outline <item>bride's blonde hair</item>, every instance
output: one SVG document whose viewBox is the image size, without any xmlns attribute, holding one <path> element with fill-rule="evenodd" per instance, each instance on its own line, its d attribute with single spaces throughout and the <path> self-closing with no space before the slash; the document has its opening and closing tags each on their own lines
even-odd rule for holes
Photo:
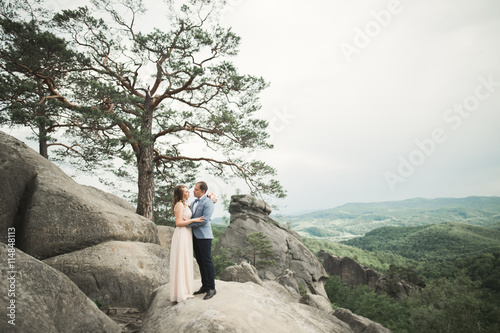
<svg viewBox="0 0 500 333">
<path fill-rule="evenodd" d="M 187 186 L 183 185 L 177 185 L 174 190 L 173 197 L 173 199 L 171 209 L 173 215 L 175 215 L 174 208 L 176 204 L 180 201 L 185 205 L 185 201 L 183 197 L 184 195 L 184 188 L 187 188 Z"/>
</svg>

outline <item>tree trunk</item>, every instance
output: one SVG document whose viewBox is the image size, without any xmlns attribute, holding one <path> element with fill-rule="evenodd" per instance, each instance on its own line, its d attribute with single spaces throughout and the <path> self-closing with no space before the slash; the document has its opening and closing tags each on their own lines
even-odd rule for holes
<svg viewBox="0 0 500 333">
<path fill-rule="evenodd" d="M 154 216 L 155 172 L 155 166 L 154 143 L 152 139 L 152 125 L 153 105 L 151 96 L 148 94 L 145 100 L 144 111 L 141 132 L 141 136 L 139 140 L 139 152 L 137 155 L 138 179 L 138 200 L 136 213 L 154 221 Z"/>
<path fill-rule="evenodd" d="M 48 154 L 47 135 L 47 131 L 44 123 L 42 120 L 39 125 L 39 154 L 48 159 Z"/>
<path fill-rule="evenodd" d="M 154 220 L 153 212 L 154 204 L 154 153 L 153 146 L 141 144 L 140 147 L 141 152 L 138 158 L 138 200 L 136 213 L 152 220 Z"/>
<path fill-rule="evenodd" d="M 39 150 L 39 154 L 48 159 L 48 153 L 47 134 L 48 134 L 46 125 L 46 121 L 45 117 L 46 117 L 45 111 L 42 103 L 39 108 L 35 108 L 35 114 L 38 115 L 38 126 L 39 134 L 38 132 Z M 42 83 L 38 80 L 38 94 L 41 102 L 43 101 L 44 93 Z"/>
</svg>

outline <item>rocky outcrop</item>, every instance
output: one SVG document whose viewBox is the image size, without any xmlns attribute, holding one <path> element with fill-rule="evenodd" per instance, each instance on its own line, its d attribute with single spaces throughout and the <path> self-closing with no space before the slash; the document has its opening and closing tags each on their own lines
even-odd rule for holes
<svg viewBox="0 0 500 333">
<path fill-rule="evenodd" d="M 106 192 L 94 187 L 90 186 L 82 185 L 83 186 L 91 193 L 97 197 L 102 200 L 108 201 L 119 206 L 124 209 L 134 213 L 136 212 L 136 208 L 126 200 L 110 193 Z"/>
<path fill-rule="evenodd" d="M 157 226 L 159 242 L 161 246 L 168 250 L 170 250 L 170 246 L 172 237 L 175 229 L 174 227 L 166 226 Z"/>
<path fill-rule="evenodd" d="M 318 257 L 322 260 L 323 266 L 328 274 L 335 276 L 339 276 L 344 283 L 350 286 L 361 285 L 366 285 L 373 289 L 377 281 L 382 275 L 370 268 L 360 264 L 352 258 L 341 256 L 335 256 L 322 250 L 318 251 Z"/>
<path fill-rule="evenodd" d="M 25 196 L 30 190 L 29 186 L 36 175 L 36 170 L 29 165 L 23 162 L 23 157 L 20 151 L 26 149 L 25 145 L 21 142 L 12 137 L 0 132 L 0 226 L 1 230 L 0 237 L 0 242 L 7 244 L 7 229 L 14 226 L 19 219 L 22 211 L 22 203 L 26 200 Z"/>
<path fill-rule="evenodd" d="M 335 316 L 344 322 L 348 324 L 354 333 L 391 333 L 391 331 L 381 325 L 361 316 L 353 314 L 350 310 L 339 308 L 333 312 L 334 317 Z"/>
<path fill-rule="evenodd" d="M 169 302 L 169 248 L 173 228 L 160 228 L 161 238 L 156 227 L 152 222 L 137 215 L 126 201 L 94 188 L 77 184 L 54 165 L 17 140 L 0 132 L 0 187 L 1 193 L 0 212 L 3 242 L 11 245 L 10 251 L 16 254 L 14 262 L 6 262 L 7 256 L 0 256 L 0 265 L 15 269 L 16 284 L 11 283 L 12 273 L 4 268 L 0 276 L 16 291 L 0 295 L 5 310 L 15 297 L 16 326 L 9 326 L 7 321 L 0 321 L 0 331 L 29 332 L 122 332 L 121 328 L 99 310 L 93 301 L 110 308 L 108 313 L 119 321 L 125 318 L 133 318 L 133 325 L 122 325 L 123 332 L 132 327 L 136 332 L 145 312 L 143 332 L 220 332 L 260 332 L 264 331 L 283 332 L 295 331 L 314 332 L 352 332 L 351 328 L 332 314 L 323 286 L 327 276 L 319 261 L 305 248 L 297 234 L 269 218 L 270 209 L 268 205 L 249 196 L 235 196 L 232 205 L 232 222 L 225 237 L 245 254 L 245 235 L 259 231 L 271 240 L 275 265 L 258 272 L 246 262 L 226 272 L 227 278 L 238 282 L 216 281 L 217 295 L 208 302 L 199 297 L 177 304 Z M 200 288 L 199 274 L 195 263 L 195 287 Z M 8 245 L 1 244 L 0 251 L 7 253 Z"/>
<path fill-rule="evenodd" d="M 72 284 L 81 296 L 77 298 L 82 305 L 91 299 L 107 306 L 134 308 L 144 310 L 151 301 L 150 297 L 154 289 L 169 281 L 169 251 L 160 246 L 156 225 L 151 221 L 136 214 L 134 209 L 127 201 L 93 187 L 77 184 L 52 163 L 16 139 L 0 132 L 0 211 L 2 231 L 2 242 L 6 242 L 7 228 L 15 231 L 15 245 L 19 252 L 23 251 L 30 260 L 43 259 L 54 268 L 40 263 L 51 270 L 55 268 L 77 284 Z M 45 273 L 34 276 L 33 286 L 44 286 L 46 292 L 56 295 L 59 291 L 59 284 L 43 280 L 49 277 Z M 56 317 L 71 310 L 73 302 L 57 299 L 58 312 L 47 312 Z M 73 323 L 69 321 L 64 323 L 68 327 L 57 329 L 41 329 L 45 331 L 63 332 L 70 331 Z M 23 309 L 37 313 L 37 303 L 27 302 Z M 84 311 L 87 321 L 101 322 L 95 315 Z M 96 328 L 83 331 L 102 331 Z M 27 314 L 23 319 L 30 318 Z"/>
<path fill-rule="evenodd" d="M 300 303 L 308 305 L 314 307 L 327 313 L 333 312 L 332 311 L 332 305 L 329 300 L 323 297 L 323 296 L 306 293 L 307 294 L 303 295 L 299 301 Z"/>
<path fill-rule="evenodd" d="M 69 279 L 62 273 L 15 248 L 14 262 L 7 263 L 7 245 L 0 243 L 0 259 L 2 284 L 8 286 L 10 290 L 9 294 L 5 288 L 0 295 L 3 317 L 0 323 L 0 331 L 5 332 L 77 332 L 85 333 L 90 332 L 121 333 L 120 327 L 109 318 Z M 14 325 L 8 323 L 8 320 L 13 320 Z M 11 314 L 10 318 L 4 314 Z"/>
<path fill-rule="evenodd" d="M 386 294 L 391 297 L 395 299 L 401 299 L 405 297 L 410 295 L 411 291 L 414 287 L 410 284 L 404 280 L 395 275 L 390 274 L 388 275 L 382 275 L 377 281 L 373 288 L 377 294 Z"/>
<path fill-rule="evenodd" d="M 248 282 L 252 282 L 259 285 L 263 286 L 263 281 L 259 278 L 258 273 L 255 267 L 246 262 L 242 262 L 240 265 L 236 265 L 228 267 L 223 271 L 221 272 L 220 276 L 220 280 L 225 281 L 230 281 L 243 283 Z"/>
<path fill-rule="evenodd" d="M 320 249 L 318 256 L 323 263 L 324 268 L 329 275 L 335 276 L 339 276 L 344 283 L 349 286 L 363 285 L 367 285 L 378 294 L 386 294 L 395 299 L 400 299 L 404 297 L 409 296 L 412 289 L 425 287 L 425 282 L 415 275 L 413 278 L 413 284 L 402 279 L 395 274 L 390 273 L 386 274 L 381 274 L 370 268 L 360 264 L 352 258 L 341 256 L 335 256 Z"/>
<path fill-rule="evenodd" d="M 106 306 L 135 308 L 144 311 L 151 301 L 150 297 L 156 288 L 169 282 L 169 252 L 160 245 L 137 242 L 131 242 L 111 241 L 81 250 L 47 259 L 43 262 L 65 273 L 89 298 L 99 301 Z"/>
<path fill-rule="evenodd" d="M 198 332 L 202 333 L 211 332 L 273 332 L 277 333 L 304 332 L 352 333 L 350 326 L 331 314 L 300 303 L 287 303 L 277 298 L 265 288 L 250 282 L 245 283 L 227 282 L 216 280 L 217 295 L 208 301 L 203 300 L 203 295 L 197 296 L 182 303 L 170 303 L 170 285 L 162 286 L 156 290 L 154 299 L 144 319 L 141 333 L 174 332 Z M 199 281 L 195 288 L 201 287 Z"/>
<path fill-rule="evenodd" d="M 270 259 L 276 264 L 258 270 L 259 276 L 262 280 L 270 280 L 280 282 L 298 292 L 302 288 L 312 294 L 317 294 L 327 298 L 324 288 L 324 283 L 328 278 L 327 274 L 318 259 L 305 247 L 297 233 L 288 229 L 269 217 L 271 210 L 265 202 L 248 195 L 234 195 L 229 208 L 231 215 L 230 224 L 220 239 L 214 254 L 221 253 L 221 248 L 229 249 L 229 260 L 235 262 L 252 261 L 252 247 L 246 240 L 247 236 L 256 232 L 262 232 L 269 239 L 272 249 L 272 255 Z"/>
<path fill-rule="evenodd" d="M 91 187 L 79 185 L 52 163 L 18 140 L 0 131 L 0 143 L 1 187 L 0 213 L 2 217 L 2 227 L 15 226 L 17 234 L 17 246 L 26 253 L 38 259 L 43 259 L 89 247 L 110 240 L 133 241 L 152 243 L 158 243 L 157 229 L 153 222 L 124 208 L 123 200 L 117 198 L 110 200 L 111 194 L 105 194 Z"/>
</svg>

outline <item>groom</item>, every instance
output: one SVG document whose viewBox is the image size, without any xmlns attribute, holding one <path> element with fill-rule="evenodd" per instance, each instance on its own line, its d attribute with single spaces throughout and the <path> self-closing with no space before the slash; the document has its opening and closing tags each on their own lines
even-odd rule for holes
<svg viewBox="0 0 500 333">
<path fill-rule="evenodd" d="M 196 199 L 191 206 L 192 214 L 192 218 L 204 216 L 204 222 L 198 223 L 193 223 L 189 225 L 193 232 L 193 243 L 194 253 L 200 270 L 202 282 L 202 286 L 199 291 L 194 292 L 195 295 L 205 293 L 204 299 L 206 300 L 211 298 L 216 294 L 215 285 L 215 272 L 211 254 L 211 249 L 213 236 L 210 222 L 214 209 L 214 204 L 212 200 L 207 197 L 208 186 L 205 182 L 201 181 L 195 184 L 193 194 Z"/>
</svg>

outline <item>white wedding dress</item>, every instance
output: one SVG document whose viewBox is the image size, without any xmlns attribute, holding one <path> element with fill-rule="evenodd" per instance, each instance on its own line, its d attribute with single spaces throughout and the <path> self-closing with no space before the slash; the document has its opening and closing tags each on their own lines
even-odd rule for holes
<svg viewBox="0 0 500 333">
<path fill-rule="evenodd" d="M 176 227 L 172 236 L 170 258 L 170 298 L 171 302 L 181 302 L 193 297 L 194 288 L 193 255 L 193 249 L 192 230 L 188 227 Z M 183 212 L 183 218 L 190 219 L 192 215 L 190 208 L 187 204 Z"/>
</svg>

